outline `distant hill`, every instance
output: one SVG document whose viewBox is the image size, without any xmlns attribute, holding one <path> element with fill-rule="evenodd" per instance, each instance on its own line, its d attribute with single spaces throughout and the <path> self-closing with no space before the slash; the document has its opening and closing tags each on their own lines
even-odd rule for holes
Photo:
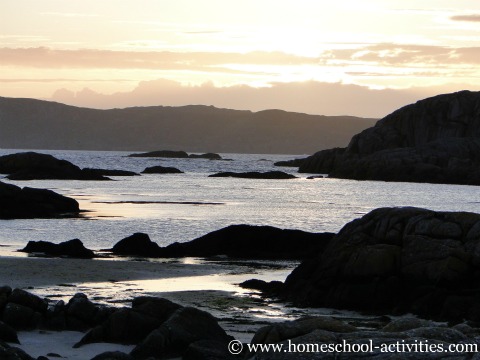
<svg viewBox="0 0 480 360">
<path fill-rule="evenodd" d="M 75 107 L 53 102 L 32 99 L 6 98 L 0 97 L 0 148 L 104 150 L 183 150 L 191 152 L 218 152 L 300 154 L 312 153 L 320 149 L 346 145 L 353 135 L 373 125 L 376 120 L 346 116 L 324 116 L 287 112 L 279 110 L 269 110 L 257 112 L 221 109 L 210 106 L 199 106 L 167 107 L 161 106 L 103 110 Z"/>
</svg>

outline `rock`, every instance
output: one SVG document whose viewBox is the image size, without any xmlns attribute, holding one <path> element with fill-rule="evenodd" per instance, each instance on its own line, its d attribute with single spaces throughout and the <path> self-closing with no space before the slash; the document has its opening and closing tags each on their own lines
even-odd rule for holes
<svg viewBox="0 0 480 360">
<path fill-rule="evenodd" d="M 262 280 L 256 279 L 251 279 L 243 282 L 239 284 L 239 286 L 246 289 L 250 289 L 259 290 L 264 293 L 269 294 L 279 294 L 283 286 L 283 283 L 279 281 L 273 281 L 267 282 Z"/>
<path fill-rule="evenodd" d="M 305 259 L 322 251 L 333 236 L 333 233 L 310 233 L 297 230 L 280 229 L 268 226 L 232 225 L 210 233 L 186 243 L 175 243 L 161 249 L 160 255 L 164 257 L 207 257 L 219 255 L 226 255 L 233 258 L 258 259 Z"/>
<path fill-rule="evenodd" d="M 262 343 L 266 344 L 271 343 L 277 343 L 287 339 L 290 339 L 305 335 L 315 330 L 322 330 L 335 333 L 346 333 L 356 331 L 355 327 L 336 319 L 329 317 L 313 317 L 293 321 L 289 321 L 277 324 L 268 325 L 257 330 L 251 342 L 253 344 L 258 344 Z"/>
<path fill-rule="evenodd" d="M 118 255 L 135 256 L 155 257 L 159 255 L 158 254 L 160 247 L 155 242 L 151 241 L 148 235 L 144 233 L 136 233 L 121 240 L 113 246 L 112 251 L 113 253 Z"/>
<path fill-rule="evenodd" d="M 139 313 L 152 317 L 156 319 L 161 323 L 167 320 L 174 312 L 182 307 L 182 306 L 171 301 L 167 299 L 155 297 L 143 296 L 134 298 L 132 302 L 132 309 Z"/>
<path fill-rule="evenodd" d="M 35 329 L 36 325 L 34 316 L 36 311 L 28 307 L 21 305 L 13 303 L 8 303 L 4 309 L 2 318 L 3 322 L 17 330 Z"/>
<path fill-rule="evenodd" d="M 478 254 L 474 251 L 480 243 L 480 238 L 472 239 L 467 236 L 480 219 L 480 215 L 471 213 L 438 212 L 408 207 L 404 208 L 380 208 L 344 226 L 340 232 L 330 240 L 326 249 L 315 258 L 303 262 L 287 277 L 282 291 L 285 298 L 300 306 L 330 307 L 392 313 L 413 313 L 426 318 L 460 322 L 464 319 L 479 321 L 480 316 L 475 299 L 480 296 Z"/>
<path fill-rule="evenodd" d="M 206 153 L 202 154 L 191 154 L 190 153 L 189 158 L 198 159 L 218 160 L 223 160 L 221 156 L 219 154 L 213 153 Z"/>
<path fill-rule="evenodd" d="M 154 166 L 152 167 L 147 167 L 144 171 L 143 169 L 142 174 L 174 174 L 183 173 L 183 171 L 173 167 Z"/>
<path fill-rule="evenodd" d="M 65 160 L 61 160 L 57 159 L 51 155 L 32 152 L 25 152 L 0 156 L 0 173 L 5 174 L 10 174 L 6 177 L 12 180 L 41 180 L 45 179 L 68 180 L 109 180 L 108 178 L 80 169 L 79 167 Z"/>
<path fill-rule="evenodd" d="M 128 155 L 128 157 L 149 157 L 170 158 L 189 158 L 188 154 L 184 151 L 159 150 L 161 151 L 154 151 L 143 153 L 137 153 Z"/>
<path fill-rule="evenodd" d="M 223 343 L 226 346 L 233 338 L 227 335 L 223 329 L 218 324 L 216 319 L 210 314 L 194 308 L 188 307 L 179 309 L 166 321 L 157 329 L 150 333 L 147 338 L 132 350 L 131 355 L 135 358 L 159 357 L 183 354 L 192 343 L 202 340 L 211 340 Z"/>
<path fill-rule="evenodd" d="M 88 168 L 84 168 L 83 170 L 84 172 L 93 174 L 95 176 L 139 176 L 139 174 L 135 172 L 124 170 L 108 169 Z"/>
<path fill-rule="evenodd" d="M 297 178 L 296 176 L 279 171 L 269 171 L 267 172 L 246 172 L 242 173 L 228 172 L 222 172 L 214 174 L 209 175 L 209 177 L 232 177 L 237 178 L 260 179 L 293 179 Z"/>
<path fill-rule="evenodd" d="M 360 180 L 375 180 L 421 182 L 476 185 L 480 185 L 480 127 L 477 122 L 480 115 L 480 92 L 461 91 L 456 93 L 435 96 L 404 107 L 383 118 L 374 126 L 354 136 L 347 147 L 321 151 L 303 160 L 299 167 L 299 172 L 316 173 L 328 173 L 330 177 L 344 178 Z"/>
<path fill-rule="evenodd" d="M 297 230 L 280 229 L 268 226 L 232 225 L 225 228 L 212 232 L 201 237 L 185 243 L 174 243 L 165 247 L 160 247 L 155 243 L 151 241 L 147 234 L 137 233 L 118 242 L 111 250 L 114 254 L 130 256 L 161 257 L 208 257 L 220 255 L 226 255 L 233 258 L 258 259 L 304 259 L 315 255 L 322 251 L 334 234 L 330 233 L 310 233 Z"/>
<path fill-rule="evenodd" d="M 414 329 L 418 328 L 431 326 L 432 322 L 430 321 L 413 317 L 402 317 L 392 321 L 383 328 L 382 331 L 389 332 L 400 332 Z"/>
<path fill-rule="evenodd" d="M 127 354 L 117 351 L 113 352 L 105 352 L 96 356 L 90 360 L 135 360 L 133 357 Z"/>
<path fill-rule="evenodd" d="M 130 154 L 129 157 L 144 157 L 167 158 L 184 158 L 201 159 L 218 160 L 222 160 L 222 157 L 218 154 L 214 153 L 196 154 L 189 154 L 184 151 L 182 151 L 160 150 L 162 151 L 155 151 L 143 153 Z"/>
<path fill-rule="evenodd" d="M 17 186 L 0 182 L 0 202 L 2 205 L 0 208 L 0 219 L 31 218 L 42 218 L 68 216 L 77 216 L 80 211 L 78 201 L 61 195 L 49 190 L 24 187 L 23 189 Z"/>
<path fill-rule="evenodd" d="M 39 297 L 24 290 L 16 288 L 12 292 L 8 298 L 8 302 L 17 304 L 25 306 L 43 314 L 46 313 L 48 307 L 48 303 L 46 300 Z"/>
<path fill-rule="evenodd" d="M 75 258 L 79 258 L 90 259 L 95 257 L 94 252 L 84 247 L 83 243 L 78 239 L 75 239 L 57 244 L 45 241 L 29 241 L 26 247 L 19 251 L 30 253 L 41 253 L 50 256 L 59 256 Z"/>
<path fill-rule="evenodd" d="M 220 342 L 213 340 L 201 340 L 192 343 L 189 345 L 182 357 L 182 360 L 233 360 L 238 359 L 238 355 L 232 355 L 228 350 L 228 348 L 224 342 Z"/>
<path fill-rule="evenodd" d="M 303 163 L 305 159 L 303 158 L 299 158 L 291 160 L 278 161 L 274 163 L 274 166 L 283 167 L 300 167 Z"/>
<path fill-rule="evenodd" d="M 1 321 L 0 322 L 0 341 L 4 341 L 6 342 L 19 344 L 20 343 L 16 332 L 15 329 L 5 323 Z"/>
<path fill-rule="evenodd" d="M 67 323 L 67 327 L 71 330 L 76 330 L 83 331 L 95 325 L 95 317 L 98 311 L 98 309 L 96 305 L 90 301 L 86 295 L 82 293 L 77 293 L 70 299 L 66 306 Z"/>
<path fill-rule="evenodd" d="M 151 332 L 158 327 L 161 323 L 158 319 L 148 316 L 130 309 L 122 309 L 115 312 L 101 325 L 97 326 L 88 332 L 74 347 L 77 348 L 85 344 L 105 342 L 111 343 L 130 344 L 137 344 L 145 338 Z"/>
<path fill-rule="evenodd" d="M 11 346 L 5 343 L 0 341 L 0 359 L 11 360 L 35 360 L 34 358 L 29 355 L 24 351 L 20 349 L 15 347 L 11 347 Z"/>
</svg>

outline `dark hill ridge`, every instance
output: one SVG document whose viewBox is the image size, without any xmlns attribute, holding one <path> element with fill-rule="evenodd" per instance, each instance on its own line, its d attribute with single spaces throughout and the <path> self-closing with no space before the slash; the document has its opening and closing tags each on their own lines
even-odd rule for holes
<svg viewBox="0 0 480 360">
<path fill-rule="evenodd" d="M 347 178 L 361 180 L 375 180 L 444 183 L 480 185 L 480 92 L 463 91 L 455 93 L 435 96 L 401 108 L 381 120 L 374 126 L 359 133 L 352 138 L 347 148 L 339 148 L 320 151 L 302 161 L 299 170 L 301 172 L 314 173 L 328 173 L 330 177 Z"/>
<path fill-rule="evenodd" d="M 161 149 L 184 150 L 191 152 L 285 153 L 296 154 L 308 154 L 322 148 L 346 145 L 352 135 L 374 124 L 375 120 L 345 116 L 330 117 L 273 110 L 257 112 L 221 109 L 210 106 L 165 107 L 161 106 L 100 110 L 69 106 L 58 103 L 31 99 L 5 98 L 0 96 L 0 148 L 21 148 L 56 149 L 148 151 Z"/>
</svg>

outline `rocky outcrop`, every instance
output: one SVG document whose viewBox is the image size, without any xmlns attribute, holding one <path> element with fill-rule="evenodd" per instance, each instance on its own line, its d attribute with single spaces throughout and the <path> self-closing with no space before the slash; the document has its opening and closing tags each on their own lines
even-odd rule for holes
<svg viewBox="0 0 480 360">
<path fill-rule="evenodd" d="M 210 257 L 220 255 L 226 255 L 232 258 L 259 259 L 306 259 L 322 251 L 334 234 L 330 233 L 310 233 L 297 230 L 280 229 L 268 226 L 233 225 L 210 233 L 189 242 L 181 243 L 176 242 L 165 247 L 160 247 L 155 242 L 151 241 L 147 234 L 137 233 L 120 241 L 111 250 L 114 254 L 132 256 L 159 257 Z"/>
<path fill-rule="evenodd" d="M 74 199 L 63 196 L 50 190 L 25 187 L 21 188 L 17 186 L 0 182 L 0 219 L 33 218 L 41 218 L 71 216 L 78 216 L 80 211 L 78 202 Z"/>
<path fill-rule="evenodd" d="M 408 207 L 404 208 L 384 208 L 378 209 L 346 225 L 329 243 L 326 249 L 316 259 L 306 260 L 287 277 L 283 291 L 286 298 L 301 306 L 329 307 L 391 313 L 413 313 L 429 318 L 456 321 L 467 319 L 480 321 L 480 306 L 476 300 L 480 295 L 480 215 L 471 213 L 440 212 Z"/>
<path fill-rule="evenodd" d="M 46 179 L 65 180 L 110 180 L 110 179 L 91 171 L 81 169 L 77 166 L 65 160 L 59 160 L 51 155 L 32 152 L 25 152 L 0 156 L 0 174 L 8 174 L 7 178 L 13 180 L 42 180 Z"/>
<path fill-rule="evenodd" d="M 293 179 L 297 178 L 296 176 L 279 171 L 268 171 L 266 172 L 245 172 L 241 173 L 229 172 L 222 172 L 214 174 L 209 175 L 209 177 L 232 177 L 236 178 L 259 179 Z"/>
<path fill-rule="evenodd" d="M 75 258 L 79 258 L 90 259 L 95 257 L 94 251 L 87 249 L 79 239 L 73 239 L 68 241 L 57 244 L 51 242 L 45 241 L 29 241 L 25 248 L 19 251 L 28 253 L 33 254 L 42 254 L 48 256 L 55 256 Z"/>
<path fill-rule="evenodd" d="M 331 177 L 368 180 L 402 181 L 480 185 L 480 92 L 461 91 L 457 93 L 442 95 L 426 99 L 400 109 L 382 119 L 374 126 L 354 136 L 347 147 L 321 151 L 303 160 L 299 168 L 299 172 L 316 173 L 327 173 Z"/>
<path fill-rule="evenodd" d="M 195 159 L 223 160 L 219 154 L 214 153 L 194 154 L 189 154 L 184 151 L 161 150 L 159 151 L 154 151 L 143 153 L 136 153 L 128 155 L 130 157 L 142 157 L 165 158 L 181 158 L 186 159 L 188 158 Z"/>
<path fill-rule="evenodd" d="M 305 159 L 303 158 L 298 158 L 296 159 L 290 160 L 286 160 L 278 161 L 274 163 L 274 166 L 283 167 L 300 167 L 303 163 Z"/>
<path fill-rule="evenodd" d="M 154 166 L 152 167 L 147 167 L 144 171 L 143 169 L 142 174 L 179 174 L 184 172 L 174 167 Z"/>
</svg>

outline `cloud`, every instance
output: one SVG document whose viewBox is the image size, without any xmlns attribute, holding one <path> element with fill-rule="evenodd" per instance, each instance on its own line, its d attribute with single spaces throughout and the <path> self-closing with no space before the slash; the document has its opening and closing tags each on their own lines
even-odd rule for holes
<svg viewBox="0 0 480 360">
<path fill-rule="evenodd" d="M 451 16 L 450 19 L 454 21 L 471 22 L 480 22 L 480 14 L 471 14 L 467 15 L 459 15 Z"/>
<path fill-rule="evenodd" d="M 380 118 L 400 107 L 426 97 L 438 94 L 439 88 L 419 88 L 403 90 L 386 89 L 382 90 L 373 90 L 362 86 L 337 83 L 326 83 L 313 81 L 289 83 L 272 83 L 270 87 L 264 88 L 256 88 L 244 85 L 225 87 L 216 87 L 209 83 L 198 86 L 184 86 L 177 82 L 163 79 L 141 82 L 132 92 L 121 92 L 109 95 L 101 94 L 88 89 L 78 92 L 61 89 L 53 95 L 52 100 L 78 106 L 101 108 L 109 108 L 137 106 L 180 106 L 194 104 L 212 105 L 222 108 L 259 111 L 266 109 L 280 109 L 290 111 L 326 115 L 354 115 L 358 116 Z M 457 90 L 463 89 L 460 85 Z"/>
</svg>

